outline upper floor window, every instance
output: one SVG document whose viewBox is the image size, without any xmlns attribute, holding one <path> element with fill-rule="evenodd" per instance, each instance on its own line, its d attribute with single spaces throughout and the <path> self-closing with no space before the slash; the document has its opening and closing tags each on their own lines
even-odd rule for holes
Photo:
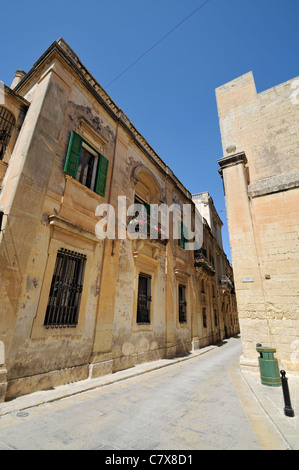
<svg viewBox="0 0 299 470">
<path fill-rule="evenodd" d="M 109 161 L 104 156 L 99 153 L 86 141 L 79 135 L 73 131 L 71 134 L 64 171 L 78 181 L 93 191 L 104 197 L 106 188 Z"/>
<path fill-rule="evenodd" d="M 141 233 L 145 235 L 150 233 L 150 205 L 140 198 L 139 196 L 135 195 L 134 204 L 143 206 L 145 212 L 141 213 L 140 214 L 139 210 L 136 210 L 135 215 L 135 216 L 131 223 L 132 223 L 132 227 L 133 231 Z M 136 208 L 137 209 L 138 205 Z"/>
<path fill-rule="evenodd" d="M 155 240 L 164 245 L 166 245 L 168 241 L 168 235 L 166 229 L 162 225 L 159 220 L 159 215 L 154 212 L 154 214 L 151 213 L 151 205 L 143 200 L 142 198 L 135 194 L 134 204 L 136 210 L 134 216 L 130 221 L 129 226 L 129 231 L 134 234 L 134 233 L 138 233 L 144 238 Z"/>
<path fill-rule="evenodd" d="M 181 248 L 186 249 L 188 249 L 189 244 L 188 229 L 186 226 L 184 226 L 183 222 L 179 222 L 178 225 L 178 244 Z"/>
<path fill-rule="evenodd" d="M 0 107 L 0 160 L 2 160 L 4 156 L 5 151 L 11 137 L 13 129 L 15 125 L 15 119 L 13 115 L 5 108 L 1 106 Z"/>
</svg>

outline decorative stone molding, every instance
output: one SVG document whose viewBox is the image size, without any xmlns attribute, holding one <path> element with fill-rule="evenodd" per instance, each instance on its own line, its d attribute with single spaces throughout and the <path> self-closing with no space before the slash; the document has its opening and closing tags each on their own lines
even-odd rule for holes
<svg viewBox="0 0 299 470">
<path fill-rule="evenodd" d="M 241 163 L 245 166 L 247 162 L 247 158 L 244 152 L 240 152 L 235 154 L 226 156 L 218 160 L 218 163 L 220 167 L 219 172 L 220 175 L 222 176 L 223 169 Z"/>
<path fill-rule="evenodd" d="M 256 181 L 251 182 L 248 189 L 248 192 L 251 197 L 257 197 L 278 192 L 284 191 L 295 188 L 299 187 L 299 169 L 289 173 L 271 176 L 271 177 L 260 179 Z"/>
</svg>

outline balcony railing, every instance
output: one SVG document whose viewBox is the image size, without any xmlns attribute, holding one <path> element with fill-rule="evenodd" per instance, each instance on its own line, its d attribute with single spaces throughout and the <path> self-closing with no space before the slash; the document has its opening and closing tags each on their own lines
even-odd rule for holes
<svg viewBox="0 0 299 470">
<path fill-rule="evenodd" d="M 195 257 L 194 266 L 197 267 L 201 268 L 209 274 L 209 275 L 214 276 L 215 274 L 215 268 L 213 264 L 200 252 L 195 252 Z"/>
<path fill-rule="evenodd" d="M 221 286 L 226 287 L 231 290 L 234 290 L 234 284 L 228 276 L 224 275 L 221 277 L 220 277 L 218 281 Z"/>
<path fill-rule="evenodd" d="M 139 233 L 146 236 L 147 240 L 155 241 L 161 244 L 166 245 L 168 242 L 168 238 L 161 238 L 167 235 L 166 230 L 162 227 L 160 223 L 151 226 L 151 219 L 149 215 L 145 218 L 138 216 L 133 218 L 129 221 L 128 230 L 132 229 L 132 233 Z"/>
</svg>

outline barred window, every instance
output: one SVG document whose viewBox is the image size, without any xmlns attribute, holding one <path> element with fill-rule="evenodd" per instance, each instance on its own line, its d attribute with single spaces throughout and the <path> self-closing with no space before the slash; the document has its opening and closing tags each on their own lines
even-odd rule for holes
<svg viewBox="0 0 299 470">
<path fill-rule="evenodd" d="M 207 315 L 205 306 L 202 310 L 203 314 L 203 327 L 206 328 L 207 328 Z"/>
<path fill-rule="evenodd" d="M 217 311 L 218 310 L 214 309 L 214 316 L 215 326 L 218 326 L 218 316 Z"/>
<path fill-rule="evenodd" d="M 5 151 L 10 139 L 15 123 L 15 119 L 13 115 L 5 108 L 1 106 L 0 107 L 0 160 L 2 160 L 4 156 Z"/>
<path fill-rule="evenodd" d="M 82 254 L 78 253 L 63 248 L 58 251 L 50 292 L 46 314 L 44 322 L 44 326 L 53 328 L 64 327 L 77 327 L 78 319 L 83 283 L 86 260 L 86 256 Z"/>
<path fill-rule="evenodd" d="M 179 290 L 179 322 L 182 323 L 186 323 L 187 321 L 187 314 L 186 309 L 187 311 L 186 292 L 186 286 L 180 284 L 178 288 Z"/>
<path fill-rule="evenodd" d="M 150 323 L 150 314 L 152 297 L 151 296 L 151 276 L 144 273 L 140 273 L 139 277 L 138 288 L 138 293 L 137 316 L 137 323 Z"/>
</svg>

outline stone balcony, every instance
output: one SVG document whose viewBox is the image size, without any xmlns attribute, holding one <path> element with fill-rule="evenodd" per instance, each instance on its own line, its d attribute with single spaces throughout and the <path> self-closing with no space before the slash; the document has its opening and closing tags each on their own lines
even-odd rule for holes
<svg viewBox="0 0 299 470">
<path fill-rule="evenodd" d="M 204 270 L 208 275 L 213 276 L 215 275 L 215 268 L 211 262 L 201 253 L 196 253 L 194 262 L 194 266 L 197 268 L 200 268 Z"/>
<path fill-rule="evenodd" d="M 132 233 L 140 233 L 142 239 L 146 234 L 146 239 L 150 241 L 157 242 L 165 246 L 166 246 L 168 242 L 168 238 L 162 238 L 164 234 L 166 237 L 166 231 L 162 227 L 160 223 L 156 225 L 152 226 L 151 225 L 150 217 L 147 217 L 147 220 L 143 220 L 143 218 L 134 217 L 129 221 L 128 228 L 129 231 L 132 230 Z"/>
<path fill-rule="evenodd" d="M 218 280 L 218 284 L 222 287 L 226 288 L 231 291 L 234 290 L 234 284 L 232 280 L 226 275 L 222 275 Z"/>
</svg>

